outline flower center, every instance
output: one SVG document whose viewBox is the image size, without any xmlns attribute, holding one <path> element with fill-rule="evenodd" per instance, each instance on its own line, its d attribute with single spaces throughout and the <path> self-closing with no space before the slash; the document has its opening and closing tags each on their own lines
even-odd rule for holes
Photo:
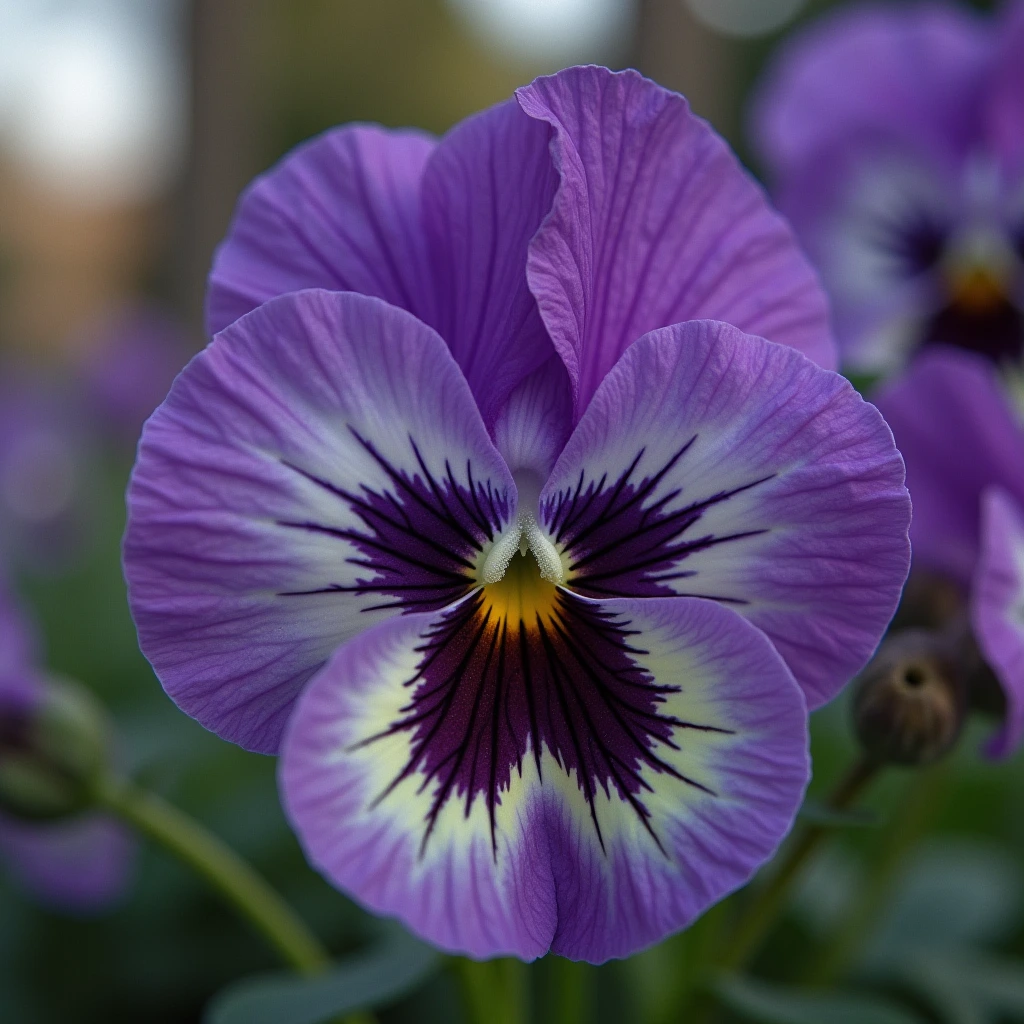
<svg viewBox="0 0 1024 1024">
<path fill-rule="evenodd" d="M 510 559 L 501 579 L 483 586 L 483 600 L 482 609 L 490 611 L 492 621 L 506 622 L 510 629 L 534 627 L 538 621 L 550 618 L 555 605 L 557 590 L 555 584 L 543 576 L 539 562 L 529 550 L 525 555 L 517 550 Z"/>
</svg>

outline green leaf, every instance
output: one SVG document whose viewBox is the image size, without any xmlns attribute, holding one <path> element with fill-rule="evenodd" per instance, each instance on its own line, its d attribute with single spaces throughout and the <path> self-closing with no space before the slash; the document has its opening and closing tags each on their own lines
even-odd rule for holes
<svg viewBox="0 0 1024 1024">
<path fill-rule="evenodd" d="M 728 976 L 718 982 L 714 989 L 723 1004 L 747 1019 L 762 1024 L 922 1024 L 922 1018 L 887 999 L 867 995 L 834 991 L 824 992 L 782 987 L 737 976 Z"/>
<path fill-rule="evenodd" d="M 1012 960 L 965 952 L 919 954 L 908 958 L 901 972 L 903 983 L 917 992 L 931 1003 L 943 1021 L 953 1024 L 985 1024 L 1003 1019 L 1024 1020 L 1024 965 Z"/>
<path fill-rule="evenodd" d="M 363 953 L 341 962 L 322 975 L 307 979 L 283 972 L 255 976 L 230 985 L 213 998 L 204 1016 L 204 1024 L 321 1024 L 341 1015 L 369 1009 L 395 1001 L 425 980 L 440 966 L 441 958 L 434 949 L 395 928 L 382 942 Z"/>
<path fill-rule="evenodd" d="M 882 817 L 876 812 L 867 808 L 836 809 L 815 801 L 805 801 L 798 814 L 799 819 L 806 824 L 828 828 L 848 828 L 877 827 L 883 823 Z"/>
<path fill-rule="evenodd" d="M 966 948 L 999 941 L 1014 930 L 1022 902 L 1021 866 L 999 847 L 973 841 L 945 839 L 920 851 L 907 865 L 894 891 L 886 913 L 868 946 L 862 967 L 873 973 L 887 974 L 912 952 Z"/>
</svg>

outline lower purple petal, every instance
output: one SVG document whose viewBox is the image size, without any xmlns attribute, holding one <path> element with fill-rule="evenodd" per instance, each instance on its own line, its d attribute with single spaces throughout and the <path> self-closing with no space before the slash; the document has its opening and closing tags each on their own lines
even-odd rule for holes
<svg viewBox="0 0 1024 1024">
<path fill-rule="evenodd" d="M 539 582 L 510 601 L 501 582 L 488 586 L 447 611 L 382 623 L 341 648 L 301 698 L 284 743 L 280 779 L 284 803 L 310 859 L 332 882 L 377 913 L 393 915 L 440 947 L 479 957 L 512 954 L 529 960 L 550 951 L 595 962 L 630 954 L 682 927 L 749 877 L 787 834 L 808 774 L 805 704 L 798 687 L 767 639 L 735 613 L 710 602 L 684 599 L 591 602 Z"/>
</svg>

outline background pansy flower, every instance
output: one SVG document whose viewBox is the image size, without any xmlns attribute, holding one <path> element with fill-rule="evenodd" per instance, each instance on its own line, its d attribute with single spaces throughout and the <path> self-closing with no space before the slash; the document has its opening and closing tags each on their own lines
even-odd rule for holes
<svg viewBox="0 0 1024 1024">
<path fill-rule="evenodd" d="M 833 304 L 844 363 L 861 372 L 890 372 L 920 347 L 938 343 L 975 350 L 1020 372 L 1024 333 L 1024 148 L 1019 127 L 1024 119 L 1024 2 L 1008 0 L 996 18 L 984 18 L 962 7 L 942 3 L 862 4 L 845 7 L 785 43 L 765 78 L 754 108 L 753 135 L 775 186 L 775 195 L 820 269 Z"/>
<path fill-rule="evenodd" d="M 9 802 L 25 775 L 24 759 L 30 757 L 33 730 L 48 701 L 55 699 L 54 685 L 42 676 L 36 660 L 36 644 L 30 625 L 7 593 L 0 590 L 0 867 L 39 902 L 69 913 L 93 913 L 106 909 L 124 894 L 130 876 L 135 850 L 134 840 L 124 826 L 105 814 L 87 813 L 28 821 L 14 814 Z"/>
<path fill-rule="evenodd" d="M 954 581 L 968 598 L 975 641 L 1000 684 L 1006 703 L 1003 728 L 988 748 L 997 757 L 1015 751 L 1024 733 L 1024 631 L 1020 523 L 1024 508 L 1024 427 L 1006 397 L 1002 379 L 993 364 L 975 354 L 949 349 L 938 349 L 923 354 L 906 371 L 880 389 L 876 400 L 891 427 L 906 464 L 907 483 L 913 496 L 914 514 L 911 530 L 915 565 Z"/>
<path fill-rule="evenodd" d="M 452 950 L 533 958 L 549 950 L 594 961 L 628 954 L 676 929 L 749 877 L 787 832 L 807 779 L 806 710 L 830 699 L 870 656 L 893 610 L 907 569 L 909 508 L 901 462 L 884 421 L 842 378 L 812 363 L 832 361 L 823 297 L 787 230 L 717 136 L 676 97 L 634 74 L 580 67 L 537 82 L 434 142 L 417 134 L 362 127 L 335 130 L 299 149 L 249 189 L 213 267 L 209 306 L 214 342 L 187 367 L 145 429 L 130 489 L 124 566 L 141 643 L 171 697 L 209 728 L 252 749 L 282 752 L 284 803 L 312 861 L 353 897 Z"/>
</svg>

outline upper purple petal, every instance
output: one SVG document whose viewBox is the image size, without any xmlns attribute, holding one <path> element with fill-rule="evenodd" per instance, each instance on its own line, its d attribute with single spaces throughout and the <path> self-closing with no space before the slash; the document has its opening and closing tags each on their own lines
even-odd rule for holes
<svg viewBox="0 0 1024 1024">
<path fill-rule="evenodd" d="M 753 135 L 763 158 L 776 177 L 804 169 L 817 158 L 816 172 L 828 176 L 834 169 L 820 159 L 837 145 L 858 137 L 861 145 L 898 145 L 900 149 L 921 147 L 942 159 L 962 159 L 978 140 L 980 104 L 992 45 L 991 27 L 981 18 L 957 5 L 930 2 L 896 5 L 871 2 L 841 8 L 784 43 L 757 93 L 753 114 Z"/>
<path fill-rule="evenodd" d="M 513 389 L 545 364 L 555 353 L 526 282 L 527 246 L 550 208 L 558 181 L 548 151 L 549 127 L 526 116 L 512 99 L 461 122 L 440 142 L 427 164 L 422 183 L 422 202 L 436 302 L 436 317 L 430 322 L 444 338 L 467 379 L 486 423 L 490 429 Z M 553 362 L 546 371 L 554 375 L 564 372 Z"/>
<path fill-rule="evenodd" d="M 875 399 L 891 428 L 906 464 L 907 483 L 915 507 L 911 533 L 915 561 L 948 573 L 965 584 L 972 578 L 979 551 L 981 494 L 991 485 L 1001 486 L 1019 502 L 1024 502 L 1024 431 L 1011 410 L 994 365 L 979 357 L 955 349 L 937 348 L 922 353 L 902 376 L 882 389 Z"/>
<path fill-rule="evenodd" d="M 765 632 L 787 662 L 813 709 L 833 697 L 871 656 L 896 607 L 909 566 L 910 501 L 904 483 L 903 465 L 883 418 L 839 374 L 824 370 L 792 349 L 746 335 L 728 324 L 697 320 L 652 332 L 633 344 L 600 386 L 540 495 L 541 522 L 563 557 L 566 587 L 590 597 L 700 596 L 726 603 Z"/>
<path fill-rule="evenodd" d="M 527 274 L 548 330 L 574 384 L 578 419 L 605 375 L 631 343 L 649 330 L 696 318 L 716 319 L 798 349 L 826 367 L 835 365 L 835 351 L 828 328 L 826 298 L 786 223 L 771 210 L 762 191 L 744 171 L 725 143 L 705 122 L 692 115 L 685 100 L 630 71 L 615 73 L 599 67 L 578 67 L 536 81 L 516 93 L 524 112 L 553 126 L 552 155 L 561 180 L 551 211 L 530 246 Z"/>
<path fill-rule="evenodd" d="M 433 304 L 420 211 L 420 182 L 435 140 L 415 130 L 391 131 L 376 126 L 356 125 L 331 130 L 302 145 L 251 184 L 241 198 L 229 231 L 215 254 L 207 298 L 207 326 L 212 335 L 275 295 L 311 288 L 354 291 L 384 299 L 429 321 Z"/>
<path fill-rule="evenodd" d="M 992 487 L 982 496 L 982 525 L 981 554 L 974 576 L 971 592 L 971 615 L 974 632 L 984 657 L 997 676 L 1005 695 L 1006 709 L 1004 724 L 987 748 L 992 757 L 1006 757 L 1016 750 L 1024 737 L 1024 511 L 1005 491 Z"/>
<path fill-rule="evenodd" d="M 278 297 L 233 323 L 187 366 L 144 430 L 129 489 L 124 561 L 131 608 L 142 648 L 170 696 L 187 712 L 218 734 L 254 749 L 273 753 L 296 695 L 338 645 L 383 616 L 443 607 L 467 592 L 482 551 L 515 515 L 516 486 L 488 436 L 464 378 L 440 336 L 406 312 L 376 299 L 348 292 L 307 291 Z"/>
</svg>

